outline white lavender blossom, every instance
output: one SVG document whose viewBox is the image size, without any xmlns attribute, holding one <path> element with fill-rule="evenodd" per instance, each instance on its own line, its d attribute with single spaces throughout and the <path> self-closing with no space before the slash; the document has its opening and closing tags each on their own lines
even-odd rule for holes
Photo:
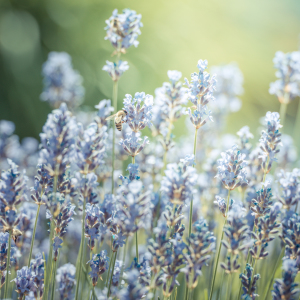
<svg viewBox="0 0 300 300">
<path fill-rule="evenodd" d="M 101 100 L 97 106 L 96 104 L 95 108 L 98 110 L 97 115 L 95 118 L 95 121 L 99 127 L 107 126 L 107 123 L 106 118 L 109 117 L 114 109 L 111 105 L 111 100 L 109 100 L 103 99 L 105 100 Z"/>
<path fill-rule="evenodd" d="M 123 13 L 118 14 L 118 10 L 116 9 L 112 12 L 112 16 L 106 21 L 107 26 L 105 28 L 107 34 L 106 35 L 105 39 L 109 40 L 114 48 L 116 53 L 120 52 L 125 53 L 128 48 L 133 45 L 133 46 L 137 47 L 139 43 L 137 40 L 138 37 L 141 33 L 140 29 L 143 25 L 141 22 L 141 15 L 136 13 L 134 10 L 126 9 L 123 10 Z"/>
<path fill-rule="evenodd" d="M 230 149 L 221 153 L 222 158 L 217 161 L 218 165 L 218 172 L 215 177 L 221 180 L 225 188 L 229 190 L 233 190 L 238 187 L 242 185 L 243 183 L 247 183 L 245 167 L 247 166 L 247 161 L 245 161 L 245 154 L 241 154 L 236 145 L 235 145 Z"/>
<path fill-rule="evenodd" d="M 105 143 L 107 136 L 107 127 L 105 126 L 99 128 L 96 123 L 91 123 L 85 131 L 82 127 L 83 126 L 79 125 L 79 132 L 80 134 L 76 142 L 76 154 L 75 161 L 80 170 L 81 173 L 85 174 L 89 173 L 93 171 L 102 164 L 104 163 Z"/>
<path fill-rule="evenodd" d="M 138 155 L 145 147 L 148 143 L 149 145 L 149 140 L 147 136 L 144 137 L 144 139 L 140 138 L 141 134 L 138 132 L 136 132 L 132 131 L 132 132 L 126 134 L 126 139 L 121 139 L 119 143 L 123 148 L 128 155 L 134 157 Z"/>
<path fill-rule="evenodd" d="M 185 275 L 188 288 L 195 289 L 198 283 L 198 277 L 202 274 L 201 270 L 204 265 L 207 265 L 211 257 L 211 253 L 215 250 L 215 242 L 216 238 L 214 237 L 213 233 L 209 231 L 208 224 L 205 219 L 200 219 L 195 223 L 193 227 L 193 231 L 187 239 L 187 251 L 184 255 L 187 265 L 181 270 Z"/>
<path fill-rule="evenodd" d="M 260 157 L 262 160 L 262 167 L 266 174 L 270 171 L 273 161 L 277 161 L 276 154 L 281 150 L 277 148 L 281 145 L 281 134 L 279 130 L 282 126 L 280 123 L 280 117 L 279 113 L 275 112 L 267 112 L 265 118 L 266 130 L 263 130 L 260 140 L 260 147 L 263 152 Z"/>
<path fill-rule="evenodd" d="M 42 101 L 47 101 L 52 107 L 57 108 L 62 104 L 60 103 L 66 103 L 68 107 L 73 108 L 79 106 L 83 101 L 84 93 L 84 89 L 82 85 L 82 78 L 78 72 L 73 69 L 70 55 L 64 52 L 50 52 L 48 56 L 48 60 L 44 63 L 42 72 L 44 79 L 44 89 L 40 97 Z"/>
<path fill-rule="evenodd" d="M 123 73 L 129 69 L 128 62 L 126 61 L 119 60 L 117 63 L 115 62 L 106 61 L 106 65 L 101 69 L 105 71 L 106 71 L 113 81 L 118 81 L 123 74 Z"/>
<path fill-rule="evenodd" d="M 278 176 L 278 180 L 281 187 L 282 192 L 279 196 L 279 200 L 282 204 L 284 208 L 289 210 L 300 202 L 300 170 L 296 168 L 290 172 L 286 172 L 282 169 L 277 176 Z"/>
<path fill-rule="evenodd" d="M 273 60 L 274 66 L 277 70 L 275 74 L 279 79 L 270 84 L 269 94 L 275 94 L 280 102 L 287 104 L 295 98 L 300 96 L 300 51 L 291 52 L 286 54 L 280 51 L 277 51 Z"/>
<path fill-rule="evenodd" d="M 136 132 L 140 131 L 146 127 L 146 126 L 151 127 L 152 112 L 153 100 L 153 96 L 143 93 L 136 92 L 134 98 L 130 94 L 126 94 L 123 102 L 125 111 L 127 112 L 126 121 L 132 131 Z"/>
<path fill-rule="evenodd" d="M 175 164 L 168 164 L 165 173 L 165 175 L 162 180 L 161 185 L 161 190 L 162 194 L 166 196 L 171 203 L 176 204 L 187 204 L 193 196 L 193 191 L 194 187 L 197 181 L 196 169 L 192 167 L 174 163 Z"/>
<path fill-rule="evenodd" d="M 207 67 L 207 60 L 199 60 L 197 66 L 200 72 L 196 73 L 196 72 L 191 74 L 191 84 L 186 78 L 185 81 L 188 88 L 188 98 L 192 103 L 196 107 L 193 113 L 189 107 L 188 112 L 191 121 L 195 128 L 198 129 L 206 123 L 209 118 L 212 122 L 211 112 L 207 109 L 207 105 L 209 102 L 214 100 L 213 93 L 216 87 L 216 76 L 214 75 L 212 76 L 208 73 L 204 71 Z"/>
<path fill-rule="evenodd" d="M 241 71 L 236 63 L 230 63 L 230 64 L 212 67 L 211 72 L 215 74 L 218 79 L 217 81 L 216 88 L 214 94 L 216 100 L 213 104 L 214 110 L 218 114 L 225 114 L 231 112 L 235 112 L 241 109 L 241 101 L 238 97 L 243 93 L 243 75 Z"/>
<path fill-rule="evenodd" d="M 157 106 L 163 122 L 172 123 L 174 122 L 182 116 L 185 110 L 182 105 L 187 104 L 187 88 L 184 88 L 182 83 L 183 82 L 179 81 L 182 75 L 181 72 L 174 70 L 173 71 L 169 70 L 167 74 L 169 78 L 170 82 L 164 82 L 162 87 L 155 89 L 155 105 Z"/>
<path fill-rule="evenodd" d="M 47 121 L 43 127 L 43 131 L 40 135 L 41 141 L 41 146 L 40 157 L 39 162 L 46 165 L 49 172 L 50 176 L 57 176 L 65 173 L 67 165 L 70 164 L 71 159 L 74 153 L 75 138 L 77 135 L 78 130 L 76 122 L 70 111 L 68 111 L 66 104 L 62 103 L 59 109 L 54 110 L 48 117 Z"/>
</svg>

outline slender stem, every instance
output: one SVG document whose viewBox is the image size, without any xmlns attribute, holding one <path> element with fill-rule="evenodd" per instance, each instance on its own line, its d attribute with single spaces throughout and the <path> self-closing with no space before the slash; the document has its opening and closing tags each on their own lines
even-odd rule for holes
<svg viewBox="0 0 300 300">
<path fill-rule="evenodd" d="M 137 230 L 135 234 L 136 246 L 136 253 L 137 263 L 139 263 L 139 258 L 138 243 L 138 232 Z"/>
<path fill-rule="evenodd" d="M 111 287 L 113 274 L 115 265 L 115 263 L 117 255 L 117 250 L 114 255 L 113 262 L 112 270 L 111 272 L 109 284 L 107 295 L 108 298 L 110 294 L 110 289 Z"/>
<path fill-rule="evenodd" d="M 108 272 L 106 279 L 105 286 L 107 287 L 109 280 L 110 276 L 110 272 L 113 260 L 113 254 L 110 260 Z"/>
<path fill-rule="evenodd" d="M 229 300 L 230 300 L 230 291 L 229 293 L 230 288 L 231 278 L 231 274 L 229 274 L 227 283 L 226 298 L 224 299 Z"/>
<path fill-rule="evenodd" d="M 189 289 L 186 285 L 185 294 L 185 300 L 188 300 L 189 290 Z"/>
<path fill-rule="evenodd" d="M 76 284 L 75 300 L 79 299 L 78 298 L 78 296 L 80 281 L 81 273 L 83 257 L 84 243 L 84 233 L 85 217 L 86 199 L 86 197 L 84 197 L 83 208 L 82 225 L 81 241 L 80 248 L 80 257 L 79 264 L 78 277 L 77 286 Z"/>
<path fill-rule="evenodd" d="M 190 236 L 192 229 L 192 223 L 193 207 L 193 197 L 192 197 L 190 205 L 189 218 L 189 236 Z M 197 135 L 198 129 L 195 129 L 194 142 L 194 147 L 193 151 L 195 162 L 196 160 L 196 156 L 197 140 Z"/>
<path fill-rule="evenodd" d="M 296 143 L 297 146 L 299 146 L 299 136 L 300 120 L 300 98 L 298 101 L 298 107 L 296 119 L 294 127 L 294 131 L 293 133 L 294 139 Z"/>
<path fill-rule="evenodd" d="M 266 162 L 266 167 L 265 165 L 266 169 L 264 171 L 263 181 L 263 185 L 264 185 L 266 178 L 266 176 L 268 172 L 267 171 L 270 159 L 269 155 Z"/>
<path fill-rule="evenodd" d="M 32 237 L 30 251 L 28 261 L 28 269 L 30 266 L 30 264 L 32 256 L 32 252 L 34 244 L 35 237 L 37 224 L 38 219 L 39 215 L 40 209 L 41 204 L 39 202 L 36 215 L 35 223 L 34 225 Z"/>
<path fill-rule="evenodd" d="M 9 239 L 8 243 L 7 258 L 6 272 L 5 287 L 5 291 L 4 296 L 5 300 L 7 298 L 7 294 L 9 282 L 9 272 L 10 264 L 11 248 L 12 231 L 12 229 L 10 229 L 9 232 Z"/>
<path fill-rule="evenodd" d="M 55 285 L 56 281 L 55 279 L 56 271 L 57 263 L 55 259 L 53 262 L 54 265 L 52 273 L 53 275 L 52 283 L 52 287 L 51 300 L 54 300 L 55 290 Z"/>
<path fill-rule="evenodd" d="M 169 143 L 171 135 L 173 122 L 171 117 L 170 120 L 168 128 L 168 132 L 166 138 L 166 143 Z M 167 155 L 168 151 L 166 150 L 164 154 L 163 160 L 164 164 L 164 165 L 161 171 L 162 175 L 163 175 L 164 170 L 166 169 L 167 161 Z"/>
<path fill-rule="evenodd" d="M 196 156 L 197 142 L 197 135 L 198 129 L 195 129 L 194 142 L 194 150 L 193 148 L 194 153 L 193 151 L 195 162 L 196 160 Z"/>
<path fill-rule="evenodd" d="M 49 246 L 48 260 L 47 262 L 46 273 L 47 275 L 45 279 L 45 286 L 44 295 L 47 295 L 44 297 L 48 297 L 48 292 L 50 285 L 51 281 L 51 277 L 50 272 L 52 267 L 53 245 L 52 240 L 53 240 L 55 225 L 53 218 L 53 215 L 52 218 L 50 220 L 50 227 Z M 54 198 L 54 202 L 56 202 L 57 183 L 58 179 L 59 169 L 60 164 L 56 164 L 55 169 L 54 182 L 52 194 L 52 198 Z"/>
<path fill-rule="evenodd" d="M 281 261 L 284 254 L 285 248 L 283 247 L 281 251 L 280 255 L 279 255 L 274 268 L 272 274 L 272 276 L 270 278 L 267 291 L 266 292 L 263 299 L 267 299 L 269 293 L 275 276 L 277 270 L 280 262 Z"/>
<path fill-rule="evenodd" d="M 120 277 L 123 278 L 123 272 L 125 264 L 126 254 L 126 249 L 128 238 L 128 236 L 125 241 L 125 243 L 123 251 L 122 265 L 121 270 Z"/>
<path fill-rule="evenodd" d="M 213 278 L 210 294 L 209 300 L 213 299 L 212 298 L 213 292 L 216 276 L 220 255 L 222 244 L 222 242 L 224 234 L 224 227 L 226 224 L 228 216 L 230 193 L 232 191 L 228 190 L 228 194 L 226 210 L 225 219 L 222 229 L 222 233 L 219 245 L 218 253 L 217 258 L 215 265 L 214 273 Z"/>
<path fill-rule="evenodd" d="M 111 173 L 112 179 L 112 191 L 111 189 L 112 195 L 114 192 L 114 173 L 115 167 L 114 169 L 115 155 L 115 141 L 116 129 L 114 125 L 113 128 L 113 132 L 112 149 L 112 175 Z M 112 97 L 113 99 L 114 113 L 118 112 L 117 111 L 117 105 L 118 87 L 118 81 L 114 81 L 113 84 L 113 93 Z"/>
<path fill-rule="evenodd" d="M 286 114 L 287 107 L 287 103 L 281 103 L 280 110 L 281 125 L 284 126 Z"/>
</svg>

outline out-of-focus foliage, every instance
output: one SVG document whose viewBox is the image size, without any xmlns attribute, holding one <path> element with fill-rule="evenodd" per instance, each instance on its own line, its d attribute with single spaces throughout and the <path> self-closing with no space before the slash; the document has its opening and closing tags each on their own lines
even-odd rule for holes
<svg viewBox="0 0 300 300">
<path fill-rule="evenodd" d="M 86 93 L 83 107 L 92 109 L 102 99 L 111 98 L 112 82 L 102 68 L 113 51 L 110 43 L 104 40 L 105 32 L 105 21 L 111 14 L 114 8 L 122 9 L 128 7 L 135 10 L 143 16 L 142 34 L 139 38 L 140 46 L 135 49 L 129 49 L 126 58 L 130 66 L 128 73 L 119 83 L 119 108 L 126 93 L 133 94 L 137 91 L 144 91 L 150 94 L 167 79 L 167 70 L 180 70 L 184 77 L 190 78 L 190 74 L 199 58 L 208 59 L 210 66 L 237 62 L 244 76 L 244 93 L 241 97 L 243 104 L 240 112 L 229 117 L 229 132 L 235 132 L 235 128 L 239 128 L 246 124 L 252 129 L 257 127 L 257 116 L 263 116 L 265 111 L 279 111 L 279 104 L 277 98 L 268 93 L 269 83 L 275 80 L 272 58 L 277 50 L 288 52 L 297 50 L 300 24 L 300 2 L 296 0 L 267 0 L 263 1 L 217 0 L 205 1 L 193 0 L 153 1 L 123 0 L 114 1 L 94 0 L 0 0 L 0 119 L 12 120 L 16 125 L 16 133 L 22 137 L 27 136 L 37 137 L 50 110 L 49 106 L 39 100 L 42 89 L 41 68 L 50 51 L 65 51 L 71 55 L 74 68 L 82 75 Z M 289 105 L 288 110 L 287 127 L 291 127 L 296 113 L 297 100 Z M 176 136 L 184 133 L 180 122 L 175 127 Z"/>
</svg>

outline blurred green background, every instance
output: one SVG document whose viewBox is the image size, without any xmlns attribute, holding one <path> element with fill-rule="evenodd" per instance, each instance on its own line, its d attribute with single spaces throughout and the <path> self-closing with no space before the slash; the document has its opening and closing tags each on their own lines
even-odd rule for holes
<svg viewBox="0 0 300 300">
<path fill-rule="evenodd" d="M 208 1 L 192 0 L 153 0 L 149 1 L 133 0 L 10 0 L 0 0 L 0 118 L 16 122 L 16 133 L 22 137 L 27 136 L 38 137 L 51 107 L 38 99 L 42 89 L 41 67 L 50 51 L 66 51 L 72 56 L 74 68 L 80 72 L 84 79 L 84 86 L 86 90 L 85 105 L 91 108 L 101 100 L 111 98 L 112 81 L 102 69 L 106 59 L 111 59 L 112 48 L 109 42 L 104 40 L 105 32 L 105 20 L 109 18 L 114 8 L 122 9 L 128 7 L 142 14 L 143 27 L 139 48 L 130 48 L 124 59 L 129 61 L 130 68 L 120 80 L 119 106 L 125 93 L 134 93 L 139 90 L 154 95 L 154 90 L 167 80 L 167 70 L 172 69 L 180 70 L 184 77 L 190 77 L 190 73 L 195 71 L 198 59 L 207 59 L 210 66 L 236 61 L 244 75 L 244 93 L 242 97 L 243 105 L 241 111 L 230 116 L 228 132 L 235 133 L 242 125 L 249 125 L 254 133 L 259 123 L 259 119 L 267 110 L 279 111 L 279 104 L 276 97 L 268 94 L 269 84 L 275 78 L 272 60 L 277 49 L 286 52 L 297 50 L 300 30 L 300 0 L 294 0 L 212 0 Z M 288 106 L 287 126 L 292 128 L 298 104 L 298 100 Z M 182 134 L 184 129 L 180 131 L 177 125 L 177 134 Z"/>
</svg>

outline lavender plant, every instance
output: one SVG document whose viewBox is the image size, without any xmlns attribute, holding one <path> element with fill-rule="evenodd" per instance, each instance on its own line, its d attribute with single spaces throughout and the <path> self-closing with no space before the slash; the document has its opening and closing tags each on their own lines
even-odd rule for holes
<svg viewBox="0 0 300 300">
<path fill-rule="evenodd" d="M 269 93 L 276 95 L 278 99 L 281 104 L 280 111 L 280 116 L 282 120 L 282 124 L 284 125 L 284 123 L 286 112 L 287 104 L 291 102 L 295 98 L 300 96 L 299 81 L 300 83 L 300 52 L 298 51 L 287 53 L 286 54 L 280 51 L 277 51 L 273 60 L 274 66 L 277 70 L 275 74 L 278 79 L 274 82 L 270 84 Z"/>
<path fill-rule="evenodd" d="M 248 126 L 243 126 L 235 136 L 224 134 L 227 115 L 240 109 L 243 77 L 236 63 L 212 68 L 213 76 L 206 72 L 207 60 L 198 60 L 198 71 L 185 80 L 186 88 L 181 81 L 182 72 L 173 70 L 167 72 L 169 80 L 155 90 L 155 99 L 147 93 L 124 94 L 121 132 L 116 132 L 108 121 L 118 107 L 118 82 L 129 68 L 129 63 L 120 59 L 133 45 L 137 48 L 142 16 L 127 8 L 121 14 L 116 9 L 106 23 L 106 40 L 110 41 L 117 59 L 113 62 L 107 61 L 103 69 L 113 81 L 112 107 L 110 100 L 102 100 L 89 113 L 80 109 L 84 95 L 81 76 L 73 68 L 70 56 L 66 53 L 51 52 L 43 67 L 44 89 L 40 97 L 55 109 L 49 114 L 40 136 L 40 147 L 35 139 L 29 138 L 19 141 L 13 122 L 0 120 L 0 298 L 31 300 L 78 299 L 98 300 L 157 299 L 171 300 L 182 299 L 256 299 L 260 294 L 263 299 L 269 299 L 272 288 L 272 299 L 298 299 L 297 281 L 300 266 L 299 171 L 297 164 L 297 155 L 292 136 L 281 134 L 284 121 L 286 104 L 299 96 L 299 52 L 276 54 L 274 61 L 278 79 L 270 88 L 282 104 L 281 113 L 267 112 L 263 120 L 264 129 L 257 145 Z M 174 137 L 179 126 L 186 126 L 184 137 Z M 205 126 L 212 118 L 210 110 L 214 111 L 216 122 Z M 277 275 L 282 264 L 282 279 L 274 279 Z M 194 142 L 189 134 L 195 130 Z M 234 274 L 242 270 L 239 279 Z"/>
</svg>

